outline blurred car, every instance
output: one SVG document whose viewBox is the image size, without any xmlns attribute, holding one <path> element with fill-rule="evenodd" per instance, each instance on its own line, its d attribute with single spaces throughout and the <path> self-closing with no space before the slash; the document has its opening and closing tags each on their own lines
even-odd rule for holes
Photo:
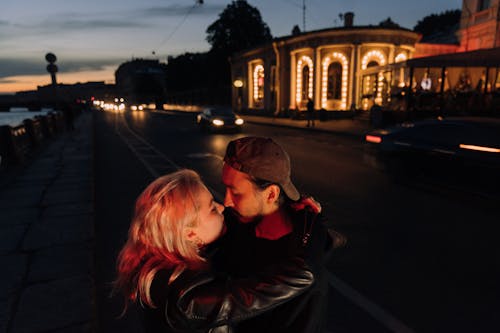
<svg viewBox="0 0 500 333">
<path fill-rule="evenodd" d="M 414 176 L 422 175 L 445 181 L 450 184 L 455 183 L 462 183 L 475 184 L 475 188 L 484 187 L 498 187 L 499 183 L 493 179 L 499 179 L 500 169 L 500 119 L 486 118 L 462 117 L 464 118 L 441 118 L 405 123 L 384 129 L 377 129 L 366 134 L 365 139 L 369 162 L 380 168 L 396 173 Z"/>
<path fill-rule="evenodd" d="M 244 120 L 238 116 L 229 108 L 222 108 L 209 108 L 198 114 L 196 118 L 197 123 L 202 130 L 233 130 L 240 131 L 244 123 Z"/>
</svg>

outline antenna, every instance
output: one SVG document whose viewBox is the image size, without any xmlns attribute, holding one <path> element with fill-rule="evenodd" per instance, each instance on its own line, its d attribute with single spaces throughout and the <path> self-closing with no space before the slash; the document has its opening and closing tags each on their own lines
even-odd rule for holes
<svg viewBox="0 0 500 333">
<path fill-rule="evenodd" d="M 305 33 L 306 29 L 306 9 L 305 0 L 303 0 L 303 7 L 302 5 L 303 13 L 303 30 Z"/>
</svg>

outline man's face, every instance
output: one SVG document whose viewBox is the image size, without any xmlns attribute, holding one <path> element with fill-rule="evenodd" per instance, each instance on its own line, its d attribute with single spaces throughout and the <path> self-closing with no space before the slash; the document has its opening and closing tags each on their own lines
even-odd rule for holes
<svg viewBox="0 0 500 333">
<path fill-rule="evenodd" d="M 264 214 L 264 208 L 265 202 L 264 198 L 265 194 L 255 188 L 248 175 L 233 168 L 226 164 L 224 164 L 222 174 L 222 181 L 226 187 L 226 190 L 224 202 L 225 207 L 231 207 L 237 214 L 239 220 L 243 223 L 247 223 Z"/>
</svg>

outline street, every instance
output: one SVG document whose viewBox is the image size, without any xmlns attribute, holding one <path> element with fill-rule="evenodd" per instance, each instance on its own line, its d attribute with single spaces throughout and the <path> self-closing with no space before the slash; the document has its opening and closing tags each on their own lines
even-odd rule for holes
<svg viewBox="0 0 500 333">
<path fill-rule="evenodd" d="M 96 242 L 97 286 L 100 331 L 139 332 L 139 319 L 132 310 L 122 319 L 118 319 L 123 303 L 119 296 L 109 297 L 114 276 L 116 255 L 125 241 L 135 199 L 148 183 L 161 174 L 183 167 L 197 170 L 220 201 L 224 192 L 221 180 L 222 159 L 227 142 L 238 137 L 250 135 L 272 137 L 289 152 L 292 164 L 292 179 L 301 192 L 313 195 L 321 204 L 331 227 L 347 236 L 347 247 L 337 250 L 328 266 L 331 276 L 329 332 L 444 332 L 485 332 L 500 325 L 498 314 L 500 310 L 500 251 L 496 236 L 499 230 L 500 210 L 497 203 L 463 191 L 453 191 L 434 182 L 426 183 L 411 177 L 396 177 L 374 166 L 365 151 L 361 138 L 246 123 L 242 133 L 202 133 L 196 127 L 193 114 L 136 112 L 116 113 L 98 111 L 95 115 Z"/>
</svg>

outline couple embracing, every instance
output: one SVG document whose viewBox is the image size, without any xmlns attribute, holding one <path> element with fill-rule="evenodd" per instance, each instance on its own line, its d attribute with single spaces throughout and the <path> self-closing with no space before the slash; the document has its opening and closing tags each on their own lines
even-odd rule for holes
<svg viewBox="0 0 500 333">
<path fill-rule="evenodd" d="M 123 293 L 127 301 L 140 303 L 143 309 L 146 332 L 325 332 L 328 287 L 325 262 L 333 247 L 333 242 L 320 213 L 320 205 L 309 197 L 302 197 L 291 181 L 290 159 L 287 153 L 272 138 L 246 137 L 229 142 L 227 147 L 222 173 L 222 181 L 226 188 L 223 205 L 215 201 L 197 173 L 191 170 L 182 170 L 160 177 L 149 185 L 137 199 L 128 239 L 118 258 L 115 288 Z"/>
</svg>

